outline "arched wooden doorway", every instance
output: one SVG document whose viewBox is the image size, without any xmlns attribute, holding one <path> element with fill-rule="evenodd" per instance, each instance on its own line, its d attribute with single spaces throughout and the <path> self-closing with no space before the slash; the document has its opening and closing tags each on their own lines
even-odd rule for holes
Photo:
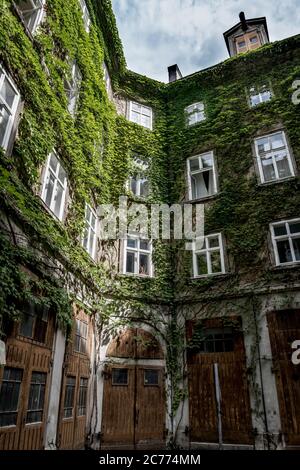
<svg viewBox="0 0 300 470">
<path fill-rule="evenodd" d="M 160 344 L 152 334 L 139 328 L 131 328 L 126 330 L 110 342 L 106 356 L 112 360 L 106 366 L 103 374 L 104 378 L 103 411 L 102 416 L 101 448 L 112 449 L 131 449 L 135 448 L 142 449 L 162 449 L 165 444 L 165 393 L 164 376 L 165 372 L 163 364 L 164 355 Z"/>
</svg>

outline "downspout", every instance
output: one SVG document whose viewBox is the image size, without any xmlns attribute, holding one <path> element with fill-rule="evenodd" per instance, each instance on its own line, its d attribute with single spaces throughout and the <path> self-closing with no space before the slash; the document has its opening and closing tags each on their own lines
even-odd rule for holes
<svg viewBox="0 0 300 470">
<path fill-rule="evenodd" d="M 254 305 L 254 297 L 252 297 L 252 306 L 254 322 L 255 326 L 256 338 L 258 357 L 260 379 L 262 398 L 263 410 L 264 418 L 265 430 L 267 438 L 267 447 L 269 451 L 270 449 L 269 431 L 266 407 L 264 388 L 263 378 L 262 367 L 261 359 L 260 346 L 258 331 L 257 317 Z"/>
</svg>

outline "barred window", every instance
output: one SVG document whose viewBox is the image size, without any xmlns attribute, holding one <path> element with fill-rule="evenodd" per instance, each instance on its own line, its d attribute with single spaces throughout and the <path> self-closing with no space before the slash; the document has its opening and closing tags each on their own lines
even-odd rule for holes
<svg viewBox="0 0 300 470">
<path fill-rule="evenodd" d="M 86 378 L 80 378 L 79 394 L 78 405 L 78 416 L 82 416 L 86 415 L 87 394 L 88 388 L 88 379 Z"/>
<path fill-rule="evenodd" d="M 42 422 L 43 418 L 44 403 L 45 397 L 45 393 L 47 374 L 39 372 L 33 372 L 32 375 L 29 394 L 28 406 L 27 410 L 26 423 L 31 423 Z"/>
<path fill-rule="evenodd" d="M 17 423 L 18 410 L 20 391 L 22 381 L 23 373 L 22 369 L 6 367 L 4 369 L 2 382 L 0 386 L 0 427 L 16 425 Z"/>
</svg>

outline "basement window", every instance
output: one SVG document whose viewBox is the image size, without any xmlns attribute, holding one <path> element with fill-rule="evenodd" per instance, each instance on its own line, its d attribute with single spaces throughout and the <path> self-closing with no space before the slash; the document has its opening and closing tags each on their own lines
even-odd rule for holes
<svg viewBox="0 0 300 470">
<path fill-rule="evenodd" d="M 89 254 L 94 260 L 96 252 L 97 229 L 97 216 L 94 210 L 89 206 L 91 205 L 86 204 L 85 209 L 85 226 L 84 233 L 82 241 L 82 245 Z"/>
<path fill-rule="evenodd" d="M 270 227 L 273 246 L 275 257 L 275 261 L 277 266 L 282 265 L 294 264 L 300 262 L 300 219 L 291 219 L 293 220 L 273 223 Z"/>
<path fill-rule="evenodd" d="M 77 105 L 79 94 L 80 86 L 82 78 L 80 71 L 75 61 L 74 60 L 70 67 L 70 76 L 65 79 L 65 91 L 68 99 L 68 103 L 67 108 L 72 117 L 74 117 L 76 112 Z"/>
<path fill-rule="evenodd" d="M 254 107 L 260 104 L 271 100 L 272 98 L 272 93 L 270 89 L 265 85 L 259 88 L 259 89 L 255 87 L 251 87 L 249 91 L 250 105 L 252 107 Z"/>
<path fill-rule="evenodd" d="M 20 95 L 17 89 L 12 80 L 0 65 L 0 146 L 5 150 L 7 150 L 11 136 L 13 132 L 15 123 L 17 118 L 17 113 L 18 107 L 20 100 Z"/>
<path fill-rule="evenodd" d="M 61 221 L 63 220 L 65 205 L 67 189 L 67 175 L 57 156 L 55 152 L 52 152 L 49 156 L 47 161 L 42 191 L 42 199 L 47 206 L 57 218 Z"/>
<path fill-rule="evenodd" d="M 38 372 L 32 372 L 32 376 L 30 386 L 27 414 L 26 419 L 26 423 L 37 423 L 43 421 L 43 414 L 45 394 L 46 383 L 47 375 L 46 373 Z"/>
<path fill-rule="evenodd" d="M 255 148 L 259 171 L 261 182 L 264 183 L 280 180 L 294 176 L 294 171 L 289 150 L 288 148 L 285 133 L 281 131 L 255 139 Z"/>
<path fill-rule="evenodd" d="M 80 5 L 82 12 L 82 17 L 84 24 L 85 29 L 88 34 L 90 30 L 90 26 L 91 22 L 89 13 L 85 0 L 78 0 L 80 1 Z"/>
<path fill-rule="evenodd" d="M 147 198 L 149 194 L 149 183 L 147 175 L 148 169 L 148 165 L 144 162 L 138 158 L 134 158 L 132 166 L 132 173 L 128 180 L 127 185 L 128 189 L 134 196 L 142 198 Z"/>
<path fill-rule="evenodd" d="M 5 367 L 4 369 L 2 382 L 0 386 L 0 427 L 11 426 L 15 426 L 17 423 L 18 410 L 19 402 L 20 391 L 23 375 L 23 370 L 17 368 Z"/>
<path fill-rule="evenodd" d="M 27 29 L 31 34 L 35 33 L 42 20 L 44 13 L 44 8 L 45 0 L 15 0 L 15 6 L 25 25 Z"/>
<path fill-rule="evenodd" d="M 199 102 L 188 106 L 185 109 L 185 111 L 187 119 L 187 125 L 190 126 L 202 121 L 206 119 L 205 111 L 205 107 L 203 102 Z"/>
<path fill-rule="evenodd" d="M 213 195 L 217 193 L 216 174 L 213 151 L 191 157 L 187 159 L 188 188 L 188 192 L 189 200 L 198 199 L 208 197 Z"/>
<path fill-rule="evenodd" d="M 202 277 L 212 275 L 217 275 L 225 273 L 225 266 L 223 244 L 222 239 L 222 235 L 219 233 L 206 236 L 201 240 L 197 240 L 193 242 L 193 271 L 194 277 Z"/>
<path fill-rule="evenodd" d="M 124 255 L 124 274 L 129 274 L 143 276 L 147 276 L 151 277 L 153 272 L 152 263 L 152 244 L 150 240 L 139 239 L 138 237 L 131 237 L 124 241 L 125 246 Z"/>
<path fill-rule="evenodd" d="M 129 106 L 129 120 L 133 122 L 151 130 L 152 130 L 152 110 L 151 108 L 132 101 L 130 101 Z"/>
</svg>

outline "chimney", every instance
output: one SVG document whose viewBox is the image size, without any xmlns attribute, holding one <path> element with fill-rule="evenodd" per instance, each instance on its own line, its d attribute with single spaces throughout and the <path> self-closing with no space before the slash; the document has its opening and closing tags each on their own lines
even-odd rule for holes
<svg viewBox="0 0 300 470">
<path fill-rule="evenodd" d="M 173 65 L 168 67 L 169 83 L 176 81 L 181 78 L 182 78 L 182 74 L 177 64 L 175 64 Z"/>
<path fill-rule="evenodd" d="M 242 27 L 243 31 L 246 31 L 248 27 L 247 28 L 247 24 L 244 12 L 240 12 L 239 15 L 240 20 Z"/>
</svg>

